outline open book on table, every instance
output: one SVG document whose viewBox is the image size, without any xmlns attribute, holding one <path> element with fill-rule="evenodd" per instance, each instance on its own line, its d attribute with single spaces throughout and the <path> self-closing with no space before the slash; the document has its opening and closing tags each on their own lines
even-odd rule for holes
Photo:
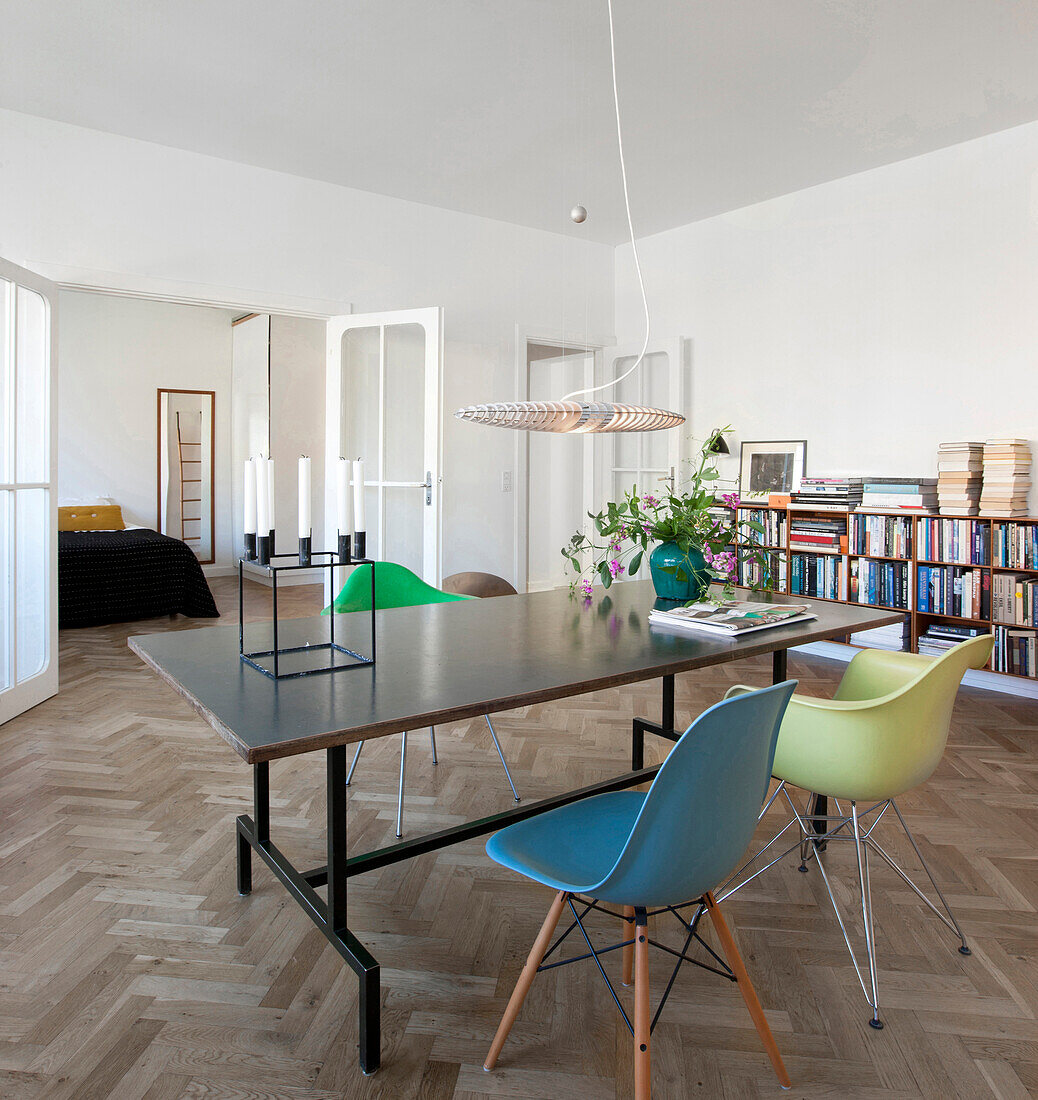
<svg viewBox="0 0 1038 1100">
<path fill-rule="evenodd" d="M 816 615 L 808 611 L 807 605 L 762 603 L 732 600 L 718 602 L 706 601 L 666 610 L 652 609 L 649 614 L 649 623 L 682 629 L 734 636 L 793 623 L 816 619 Z"/>
</svg>

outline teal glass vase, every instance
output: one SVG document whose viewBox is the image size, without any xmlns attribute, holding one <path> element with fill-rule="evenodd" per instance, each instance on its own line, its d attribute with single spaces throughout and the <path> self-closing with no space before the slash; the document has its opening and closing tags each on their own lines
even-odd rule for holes
<svg viewBox="0 0 1038 1100">
<path fill-rule="evenodd" d="M 657 596 L 663 599 L 686 602 L 698 601 L 706 595 L 711 578 L 702 550 L 694 546 L 686 552 L 675 542 L 669 541 L 660 544 L 654 548 L 649 557 L 650 572 Z"/>
</svg>

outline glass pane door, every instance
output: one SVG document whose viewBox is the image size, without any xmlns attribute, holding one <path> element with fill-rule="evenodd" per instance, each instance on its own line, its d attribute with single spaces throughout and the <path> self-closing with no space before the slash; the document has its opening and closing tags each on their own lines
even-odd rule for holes
<svg viewBox="0 0 1038 1100">
<path fill-rule="evenodd" d="M 608 500 L 619 501 L 624 493 L 637 487 L 639 492 L 658 494 L 672 485 L 679 486 L 686 472 L 681 465 L 687 456 L 688 424 L 662 431 L 595 435 L 597 483 L 604 491 L 601 500 L 596 502 L 596 510 L 604 506 Z M 600 391 L 596 399 L 668 409 L 691 416 L 685 405 L 683 340 L 675 338 L 650 347 L 637 370 L 611 390 Z M 600 383 L 621 375 L 633 365 L 640 349 L 611 348 L 603 350 Z"/>
<path fill-rule="evenodd" d="M 56 327 L 54 286 L 34 274 L 0 260 L 0 724 L 57 692 L 56 511 L 54 497 L 55 466 L 53 360 Z"/>
<path fill-rule="evenodd" d="M 329 324 L 329 351 L 339 362 L 338 376 L 329 378 L 330 385 L 338 385 L 338 400 L 329 395 L 330 406 L 338 410 L 338 431 L 329 431 L 329 439 L 337 441 L 341 457 L 364 460 L 367 556 L 400 563 L 434 585 L 439 581 L 439 467 L 440 384 L 442 325 L 439 308 L 333 319 Z"/>
</svg>

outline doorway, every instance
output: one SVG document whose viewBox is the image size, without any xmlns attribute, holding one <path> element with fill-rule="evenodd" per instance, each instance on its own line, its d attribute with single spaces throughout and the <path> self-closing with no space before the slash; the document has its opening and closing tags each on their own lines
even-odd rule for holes
<svg viewBox="0 0 1038 1100">
<path fill-rule="evenodd" d="M 527 460 L 526 527 L 528 533 L 526 561 L 527 591 L 540 591 L 567 585 L 572 578 L 565 573 L 566 561 L 559 551 L 577 531 L 583 531 L 589 522 L 587 515 L 594 505 L 594 436 L 530 432 L 526 434 Z M 555 345 L 527 342 L 527 382 L 529 399 L 533 401 L 557 399 L 562 395 L 594 384 L 595 351 L 587 348 L 568 348 Z"/>
</svg>

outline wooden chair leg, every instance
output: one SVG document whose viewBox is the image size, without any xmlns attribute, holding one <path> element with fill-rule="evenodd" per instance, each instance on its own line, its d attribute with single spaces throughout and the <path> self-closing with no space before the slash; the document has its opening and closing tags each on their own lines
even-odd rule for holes
<svg viewBox="0 0 1038 1100">
<path fill-rule="evenodd" d="M 622 984 L 628 988 L 632 983 L 632 976 L 634 956 L 634 943 L 622 948 Z M 633 906 L 623 906 L 624 917 L 623 922 L 623 940 L 633 940 L 635 935 L 635 912 Z"/>
<path fill-rule="evenodd" d="M 705 899 L 707 909 L 717 935 L 729 964 L 736 977 L 739 988 L 763 1044 L 783 1088 L 791 1089 L 791 1082 L 760 1003 L 728 926 L 712 894 L 707 892 Z"/>
<path fill-rule="evenodd" d="M 647 925 L 645 909 L 637 909 L 634 951 L 635 986 L 634 1044 L 635 1100 L 650 1100 L 651 1090 L 650 1033 L 651 1025 Z"/>
<path fill-rule="evenodd" d="M 483 1068 L 488 1072 L 493 1069 L 532 983 L 537 971 L 550 944 L 568 896 L 565 891 L 560 891 L 556 896 L 537 936 L 501 1020 Z"/>
</svg>

